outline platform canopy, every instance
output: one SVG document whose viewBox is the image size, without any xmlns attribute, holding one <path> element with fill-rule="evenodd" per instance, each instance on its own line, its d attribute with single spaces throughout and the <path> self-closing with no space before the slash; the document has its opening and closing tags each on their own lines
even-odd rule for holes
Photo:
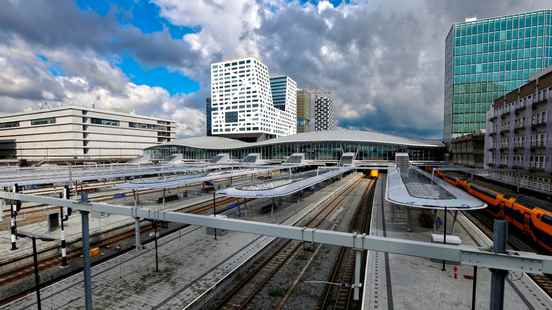
<svg viewBox="0 0 552 310">
<path fill-rule="evenodd" d="M 267 170 L 267 169 L 245 169 L 241 170 L 226 171 L 223 173 L 217 173 L 193 175 L 151 180 L 131 182 L 115 185 L 114 188 L 119 189 L 132 190 L 155 189 L 168 189 L 187 186 L 192 184 L 203 183 L 201 182 L 211 181 L 233 177 L 248 175 Z"/>
<path fill-rule="evenodd" d="M 343 174 L 353 170 L 353 167 L 341 167 L 339 168 L 333 169 L 315 176 L 298 180 L 299 181 L 281 183 L 277 182 L 270 182 L 268 185 L 272 184 L 272 187 L 265 184 L 254 187 L 249 186 L 241 188 L 233 187 L 217 191 L 217 194 L 224 196 L 242 198 L 271 198 L 287 196 L 298 192 L 332 178 Z"/>
<path fill-rule="evenodd" d="M 388 169 L 388 173 L 385 199 L 394 204 L 411 207 L 431 209 L 464 210 L 470 210 L 481 209 L 487 207 L 485 203 L 460 189 L 453 186 L 438 178 L 432 179 L 431 175 L 424 171 L 416 167 L 411 167 L 406 171 L 401 171 L 397 168 L 392 168 Z"/>
</svg>

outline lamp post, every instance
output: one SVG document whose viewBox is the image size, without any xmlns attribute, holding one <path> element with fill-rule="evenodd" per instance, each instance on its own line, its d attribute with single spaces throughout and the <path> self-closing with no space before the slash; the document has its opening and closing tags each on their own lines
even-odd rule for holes
<svg viewBox="0 0 552 310">
<path fill-rule="evenodd" d="M 29 238 L 32 240 L 33 254 L 34 275 L 35 283 L 35 288 L 37 304 L 37 310 L 41 310 L 40 282 L 40 278 L 38 266 L 38 256 L 36 242 L 37 239 L 44 241 L 54 241 L 55 239 L 50 237 L 37 234 L 22 232 L 18 232 L 16 236 L 24 238 Z"/>
</svg>

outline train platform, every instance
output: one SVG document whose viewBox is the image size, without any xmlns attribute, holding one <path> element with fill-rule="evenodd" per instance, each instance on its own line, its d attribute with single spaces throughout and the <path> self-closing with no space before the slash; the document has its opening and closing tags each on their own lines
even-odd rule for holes
<svg viewBox="0 0 552 310">
<path fill-rule="evenodd" d="M 9 261 L 15 258 L 32 254 L 32 241 L 28 238 L 17 238 L 17 250 L 11 250 L 10 230 L 4 230 L 0 232 L 0 263 Z M 113 215 L 106 216 L 96 213 L 92 213 L 90 219 L 90 236 L 132 224 L 134 220 L 128 217 Z M 55 241 L 41 241 L 37 242 L 37 247 L 38 251 L 54 246 L 58 246 L 60 242 L 60 232 L 59 228 L 49 231 L 46 216 L 44 221 L 26 225 L 18 226 L 18 231 L 48 237 Z M 77 212 L 69 217 L 68 221 L 64 222 L 65 238 L 68 243 L 81 239 L 82 234 L 81 217 Z M 206 201 L 212 200 L 212 194 L 200 194 L 183 200 L 167 202 L 165 205 L 165 210 L 172 210 L 184 208 Z M 140 208 L 155 209 L 163 208 L 161 204 L 153 203 L 144 201 L 139 204 Z M 112 202 L 116 204 L 129 205 L 134 205 L 130 199 L 120 199 Z M 5 219 L 9 221 L 9 218 Z"/>
<path fill-rule="evenodd" d="M 254 254 L 261 247 L 271 241 L 272 237 L 261 237 L 247 233 L 231 232 L 219 236 L 216 240 L 201 227 L 191 226 L 159 239 L 159 272 L 155 272 L 155 252 L 153 243 L 146 244 L 145 249 L 138 251 L 131 251 L 92 267 L 92 291 L 95 309 L 181 309 L 198 298 L 208 289 L 242 264 L 244 260 Z M 277 208 L 273 215 L 269 212 L 263 212 L 261 208 L 252 208 L 246 218 L 250 220 L 283 223 L 291 225 L 318 206 L 320 201 L 332 196 L 338 188 L 345 188 L 352 185 L 352 176 L 331 184 L 296 202 L 289 202 Z M 42 289 L 42 305 L 44 309 L 82 309 L 84 305 L 83 273 L 78 273 Z M 34 292 L 23 297 L 1 307 L 0 309 L 29 309 L 37 307 Z"/>
<path fill-rule="evenodd" d="M 438 310 L 453 309 L 471 309 L 474 268 L 470 266 L 457 266 L 446 263 L 446 270 L 442 272 L 442 263 L 422 258 L 375 252 L 369 252 L 365 269 L 363 309 L 434 309 Z M 414 220 L 410 232 L 406 208 L 392 205 L 383 199 L 386 183 L 383 177 L 378 180 L 375 192 L 370 233 L 379 236 L 428 242 L 432 241 L 432 234 L 443 234 L 442 229 L 436 231 L 432 228 L 425 228 L 420 225 L 418 219 L 420 214 L 432 211 L 416 208 L 412 209 Z M 552 303 L 537 292 L 539 288 L 524 274 L 510 273 L 507 280 L 504 303 L 505 309 L 552 309 Z M 448 232 L 459 237 L 463 245 L 482 246 L 489 243 L 472 223 L 460 215 L 453 232 Z M 487 269 L 479 269 L 477 273 L 475 309 L 485 309 L 489 307 L 491 272 Z M 452 211 L 447 218 L 452 224 Z M 443 213 L 439 210 L 438 214 L 442 219 Z"/>
</svg>

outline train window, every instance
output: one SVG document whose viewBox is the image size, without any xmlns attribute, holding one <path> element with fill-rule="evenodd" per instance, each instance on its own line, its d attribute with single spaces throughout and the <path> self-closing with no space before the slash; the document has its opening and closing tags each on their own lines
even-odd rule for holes
<svg viewBox="0 0 552 310">
<path fill-rule="evenodd" d="M 525 221 L 524 215 L 520 212 L 516 211 L 513 214 L 513 218 L 520 223 L 524 223 Z"/>
<path fill-rule="evenodd" d="M 552 216 L 543 215 L 541 218 L 541 221 L 546 224 L 552 226 Z"/>
</svg>

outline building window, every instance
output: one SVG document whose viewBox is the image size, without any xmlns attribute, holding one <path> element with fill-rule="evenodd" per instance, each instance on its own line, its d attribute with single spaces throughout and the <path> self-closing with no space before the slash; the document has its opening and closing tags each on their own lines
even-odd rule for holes
<svg viewBox="0 0 552 310">
<path fill-rule="evenodd" d="M 93 118 L 91 118 L 91 123 L 94 124 L 109 126 L 118 126 L 120 125 L 119 121 L 107 119 Z"/>
<path fill-rule="evenodd" d="M 56 119 L 54 118 L 44 118 L 40 119 L 37 119 L 31 120 L 31 124 L 32 126 L 41 125 L 54 124 L 56 123 Z"/>
<path fill-rule="evenodd" d="M 162 126 L 155 124 L 149 124 L 133 122 L 129 122 L 129 127 L 134 128 L 148 129 L 157 130 L 170 130 L 169 127 Z"/>
<path fill-rule="evenodd" d="M 18 127 L 20 126 L 19 122 L 15 121 L 16 122 L 10 122 L 0 123 L 0 129 L 7 128 L 11 128 Z"/>
<path fill-rule="evenodd" d="M 228 123 L 237 123 L 238 121 L 238 112 L 226 112 L 225 115 L 225 122 Z"/>
</svg>

